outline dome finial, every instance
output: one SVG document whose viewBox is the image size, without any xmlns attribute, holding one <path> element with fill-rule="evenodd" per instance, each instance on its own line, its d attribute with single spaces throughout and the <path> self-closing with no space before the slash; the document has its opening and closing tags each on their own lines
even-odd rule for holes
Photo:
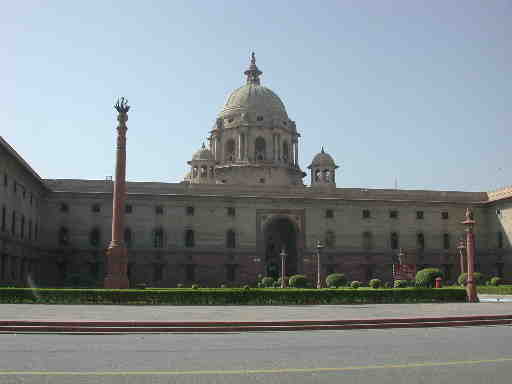
<svg viewBox="0 0 512 384">
<path fill-rule="evenodd" d="M 244 73 L 247 77 L 247 84 L 251 84 L 260 85 L 260 81 L 259 77 L 262 73 L 258 68 L 256 65 L 256 61 L 255 54 L 253 51 L 251 54 L 250 66 L 249 67 Z"/>
<path fill-rule="evenodd" d="M 325 153 L 323 144 L 321 148 L 321 153 Z"/>
</svg>

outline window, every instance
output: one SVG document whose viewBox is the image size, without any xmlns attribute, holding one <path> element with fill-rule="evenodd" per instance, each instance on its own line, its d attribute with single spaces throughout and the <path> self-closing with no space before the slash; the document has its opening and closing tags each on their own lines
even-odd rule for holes
<svg viewBox="0 0 512 384">
<path fill-rule="evenodd" d="M 3 181 L 4 187 L 7 187 L 8 185 L 8 175 L 6 174 L 4 174 L 4 178 Z"/>
<path fill-rule="evenodd" d="M 259 180 L 259 184 L 260 183 L 264 184 L 265 183 L 265 179 L 264 178 L 260 178 Z"/>
<path fill-rule="evenodd" d="M 195 246 L 194 231 L 190 229 L 189 229 L 185 231 L 185 247 L 186 247 L 190 248 Z"/>
<path fill-rule="evenodd" d="M 23 201 L 26 197 L 26 188 L 22 186 L 22 195 Z"/>
<path fill-rule="evenodd" d="M 34 240 L 37 240 L 38 238 L 39 233 L 38 230 L 38 225 L 36 221 L 34 231 Z"/>
<path fill-rule="evenodd" d="M 236 277 L 236 265 L 231 264 L 227 264 L 229 265 L 226 265 L 226 280 L 230 282 L 231 282 L 235 281 Z"/>
<path fill-rule="evenodd" d="M 96 261 L 94 262 L 89 263 L 89 272 L 91 277 L 96 280 L 99 276 L 99 269 L 100 263 Z"/>
<path fill-rule="evenodd" d="M 25 231 L 25 217 L 23 214 L 21 218 L 21 222 L 20 235 L 21 239 L 24 239 Z"/>
<path fill-rule="evenodd" d="M 101 211 L 101 207 L 100 204 L 93 204 L 91 208 L 91 211 L 95 213 L 99 213 Z"/>
<path fill-rule="evenodd" d="M 447 220 L 449 219 L 449 215 L 448 211 L 443 211 L 442 213 L 441 211 L 441 216 L 442 220 Z"/>
<path fill-rule="evenodd" d="M 59 208 L 60 212 L 67 213 L 69 211 L 69 207 L 67 203 L 60 203 L 60 204 Z"/>
<path fill-rule="evenodd" d="M 236 215 L 236 211 L 234 207 L 227 207 L 227 215 L 233 217 Z"/>
<path fill-rule="evenodd" d="M 418 233 L 416 237 L 416 242 L 418 250 L 419 249 L 424 249 L 425 247 L 425 239 L 423 233 Z"/>
<path fill-rule="evenodd" d="M 325 212 L 325 217 L 328 218 L 333 218 L 334 216 L 334 211 L 331 209 L 327 209 Z"/>
<path fill-rule="evenodd" d="M 391 249 L 394 250 L 398 249 L 399 247 L 399 237 L 397 233 L 396 232 L 392 232 L 390 236 L 390 241 Z"/>
<path fill-rule="evenodd" d="M 2 206 L 1 226 L 1 231 L 4 232 L 6 231 L 7 210 L 5 206 Z"/>
<path fill-rule="evenodd" d="M 502 248 L 504 247 L 503 234 L 501 231 L 497 233 L 497 247 L 501 249 Z"/>
<path fill-rule="evenodd" d="M 130 214 L 133 212 L 133 206 L 130 204 L 126 204 L 125 207 L 125 213 Z"/>
<path fill-rule="evenodd" d="M 163 206 L 159 205 L 155 207 L 155 214 L 158 215 L 163 215 L 164 211 L 164 210 Z"/>
<path fill-rule="evenodd" d="M 335 246 L 335 236 L 334 232 L 330 231 L 327 231 L 325 235 L 325 246 L 328 248 L 334 248 Z"/>
<path fill-rule="evenodd" d="M 186 268 L 186 280 L 190 282 L 194 282 L 195 280 L 195 265 L 193 264 L 187 264 L 185 270 Z"/>
<path fill-rule="evenodd" d="M 258 161 L 262 161 L 266 159 L 266 144 L 265 140 L 261 137 L 257 137 L 255 141 L 255 153 L 254 158 Z"/>
<path fill-rule="evenodd" d="M 367 265 L 366 268 L 366 277 L 367 281 L 368 281 L 374 278 L 375 274 L 375 265 Z"/>
<path fill-rule="evenodd" d="M 132 230 L 129 228 L 125 228 L 124 233 L 124 241 L 126 245 L 127 248 L 131 248 L 132 246 L 132 241 L 133 237 L 132 234 Z"/>
<path fill-rule="evenodd" d="M 234 139 L 229 139 L 226 143 L 225 156 L 225 160 L 228 161 L 234 161 L 235 159 L 235 143 Z"/>
<path fill-rule="evenodd" d="M 416 211 L 416 219 L 420 220 L 424 219 L 424 212 L 422 211 Z"/>
<path fill-rule="evenodd" d="M 236 246 L 236 236 L 235 232 L 231 229 L 226 232 L 226 247 L 229 248 L 235 248 Z"/>
<path fill-rule="evenodd" d="M 363 236 L 363 249 L 368 250 L 372 249 L 373 247 L 373 238 L 372 233 L 367 231 L 368 232 L 364 232 L 362 238 Z"/>
<path fill-rule="evenodd" d="M 28 239 L 31 240 L 32 240 L 33 226 L 32 220 L 29 220 L 28 227 Z"/>
<path fill-rule="evenodd" d="M 443 234 L 443 247 L 445 250 L 450 249 L 450 235 L 448 233 L 444 233 L 446 234 Z"/>
<path fill-rule="evenodd" d="M 396 210 L 393 210 L 389 211 L 389 218 L 393 219 L 397 219 L 398 217 L 398 211 Z"/>
<path fill-rule="evenodd" d="M 289 144 L 285 141 L 284 141 L 282 146 L 283 148 L 282 158 L 283 162 L 287 163 L 290 157 L 289 150 Z"/>
<path fill-rule="evenodd" d="M 365 208 L 362 212 L 362 217 L 365 219 L 367 219 L 371 217 L 371 213 L 370 210 L 366 209 Z"/>
<path fill-rule="evenodd" d="M 153 235 L 153 240 L 154 248 L 163 248 L 164 242 L 164 232 L 162 228 L 158 228 L 154 230 Z"/>
<path fill-rule="evenodd" d="M 187 206 L 186 209 L 186 215 L 189 216 L 194 216 L 194 207 L 192 206 Z"/>
<path fill-rule="evenodd" d="M 59 245 L 64 246 L 70 245 L 69 244 L 69 232 L 68 228 L 64 227 L 61 227 L 59 230 L 58 237 L 58 241 Z"/>
<path fill-rule="evenodd" d="M 257 116 L 257 121 L 263 121 L 264 120 L 263 116 Z"/>
<path fill-rule="evenodd" d="M 89 236 L 89 241 L 91 246 L 98 247 L 100 244 L 100 230 L 97 228 L 93 228 L 90 233 Z"/>
<path fill-rule="evenodd" d="M 16 234 L 16 213 L 14 210 L 12 213 L 11 228 L 11 232 L 12 236 L 15 236 Z"/>
<path fill-rule="evenodd" d="M 13 192 L 16 193 L 17 191 L 17 183 L 15 180 L 13 183 Z"/>
</svg>

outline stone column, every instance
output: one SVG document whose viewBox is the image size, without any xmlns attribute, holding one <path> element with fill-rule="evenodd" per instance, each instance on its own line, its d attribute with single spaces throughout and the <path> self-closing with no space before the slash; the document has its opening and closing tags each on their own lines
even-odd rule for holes
<svg viewBox="0 0 512 384">
<path fill-rule="evenodd" d="M 296 140 L 294 143 L 294 155 L 295 159 L 294 160 L 295 166 L 298 166 L 298 143 Z"/>
<path fill-rule="evenodd" d="M 466 244 L 467 266 L 467 281 L 466 288 L 468 300 L 470 302 L 477 302 L 479 301 L 476 288 L 476 283 L 474 279 L 475 250 L 475 245 L 473 228 L 476 223 L 474 219 L 473 214 L 470 208 L 467 208 L 466 213 L 466 219 L 462 223 L 466 228 Z"/>
<path fill-rule="evenodd" d="M 129 119 L 127 114 L 130 108 L 124 98 L 120 98 L 114 106 L 118 113 L 117 119 L 119 123 L 117 127 L 118 135 L 117 134 L 116 168 L 115 181 L 113 193 L 112 239 L 106 253 L 107 255 L 106 265 L 107 269 L 103 287 L 110 289 L 122 289 L 129 288 L 129 282 L 127 276 L 127 250 L 123 240 L 124 226 L 124 212 L 126 196 L 126 133 L 127 129 L 126 122 Z"/>
</svg>

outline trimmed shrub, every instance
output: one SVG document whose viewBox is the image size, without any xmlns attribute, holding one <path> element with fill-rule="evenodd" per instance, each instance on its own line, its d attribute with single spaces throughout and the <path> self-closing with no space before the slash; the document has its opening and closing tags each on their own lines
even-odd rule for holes
<svg viewBox="0 0 512 384">
<path fill-rule="evenodd" d="M 346 286 L 347 282 L 347 280 L 344 274 L 342 273 L 334 273 L 327 276 L 325 281 L 328 288 L 336 288 Z"/>
<path fill-rule="evenodd" d="M 180 288 L 184 288 L 184 285 L 182 283 L 178 283 L 177 286 L 177 288 L 182 289 Z"/>
<path fill-rule="evenodd" d="M 292 288 L 306 288 L 310 285 L 305 275 L 294 275 L 289 278 L 289 286 Z"/>
<path fill-rule="evenodd" d="M 395 280 L 394 283 L 394 288 L 405 288 L 409 286 L 409 284 L 407 280 Z"/>
<path fill-rule="evenodd" d="M 353 288 L 354 289 L 358 289 L 361 285 L 362 284 L 358 281 L 352 281 L 350 285 L 352 289 Z"/>
<path fill-rule="evenodd" d="M 244 285 L 243 288 L 245 290 L 249 290 L 250 288 L 250 286 L 248 285 Z"/>
<path fill-rule="evenodd" d="M 416 287 L 429 288 L 434 287 L 435 283 L 435 279 L 438 277 L 443 277 L 443 274 L 440 269 L 436 268 L 426 268 L 417 272 L 415 280 Z"/>
<path fill-rule="evenodd" d="M 482 273 L 478 272 L 473 272 L 473 277 L 477 285 L 484 285 L 486 280 L 484 275 Z M 467 273 L 464 273 L 460 274 L 457 280 L 458 284 L 462 286 L 465 286 L 467 282 Z"/>
<path fill-rule="evenodd" d="M 200 288 L 201 287 L 197 284 L 192 284 L 191 288 L 195 290 Z"/>
<path fill-rule="evenodd" d="M 221 284 L 220 287 L 221 289 L 225 289 L 229 287 L 225 284 Z"/>
<path fill-rule="evenodd" d="M 381 287 L 382 283 L 380 279 L 371 279 L 369 282 L 369 287 L 374 288 L 372 289 L 377 289 Z"/>
<path fill-rule="evenodd" d="M 489 281 L 489 285 L 493 286 L 497 286 L 501 285 L 502 281 L 502 278 L 498 277 L 494 276 L 496 277 L 492 277 Z"/>
<path fill-rule="evenodd" d="M 274 286 L 275 282 L 273 278 L 271 277 L 265 277 L 261 279 L 261 286 L 265 288 L 270 288 Z"/>
</svg>

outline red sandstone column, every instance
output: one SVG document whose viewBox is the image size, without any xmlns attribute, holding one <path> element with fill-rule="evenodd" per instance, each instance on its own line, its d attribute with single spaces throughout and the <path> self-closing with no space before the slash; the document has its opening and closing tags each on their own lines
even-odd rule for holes
<svg viewBox="0 0 512 384">
<path fill-rule="evenodd" d="M 116 168 L 115 181 L 113 195 L 112 239 L 106 253 L 107 257 L 107 261 L 106 276 L 104 282 L 104 287 L 111 289 L 122 289 L 129 288 L 129 282 L 127 276 L 127 250 L 123 241 L 124 223 L 124 210 L 126 195 L 126 133 L 127 129 L 126 122 L 128 118 L 127 112 L 129 111 L 130 107 L 125 99 L 121 98 L 114 106 L 118 113 L 117 119 L 119 123 L 117 127 L 118 135 L 117 134 Z"/>
<path fill-rule="evenodd" d="M 475 250 L 474 234 L 473 229 L 475 222 L 471 209 L 467 207 L 466 214 L 466 219 L 461 223 L 466 226 L 466 244 L 467 266 L 467 282 L 466 287 L 468 299 L 469 302 L 477 302 L 479 301 L 476 288 L 476 283 L 474 279 Z"/>
</svg>

